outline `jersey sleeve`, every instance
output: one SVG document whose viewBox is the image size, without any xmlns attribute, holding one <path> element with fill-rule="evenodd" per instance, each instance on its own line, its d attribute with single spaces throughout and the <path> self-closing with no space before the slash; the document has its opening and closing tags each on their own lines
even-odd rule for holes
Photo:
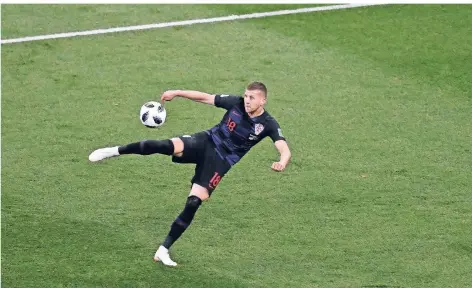
<svg viewBox="0 0 472 288">
<path fill-rule="evenodd" d="M 275 119 L 271 119 L 268 123 L 268 136 L 273 140 L 271 141 L 275 142 L 279 140 L 286 140 L 282 133 L 282 129 L 280 127 L 278 123 Z"/>
<path fill-rule="evenodd" d="M 214 103 L 216 107 L 223 108 L 227 110 L 231 109 L 234 106 L 238 105 L 243 102 L 243 98 L 239 96 L 227 95 L 222 94 L 220 95 L 215 95 L 215 101 Z"/>
</svg>

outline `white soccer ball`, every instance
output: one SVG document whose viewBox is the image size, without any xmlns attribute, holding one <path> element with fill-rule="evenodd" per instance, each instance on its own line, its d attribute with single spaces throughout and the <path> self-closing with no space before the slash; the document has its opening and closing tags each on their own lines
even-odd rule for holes
<svg viewBox="0 0 472 288">
<path fill-rule="evenodd" d="M 144 125 L 149 128 L 156 128 L 161 126 L 165 123 L 166 117 L 166 111 L 163 105 L 162 106 L 159 102 L 153 101 L 151 101 L 146 103 L 141 107 L 140 112 L 140 119 L 143 125 Z"/>
</svg>

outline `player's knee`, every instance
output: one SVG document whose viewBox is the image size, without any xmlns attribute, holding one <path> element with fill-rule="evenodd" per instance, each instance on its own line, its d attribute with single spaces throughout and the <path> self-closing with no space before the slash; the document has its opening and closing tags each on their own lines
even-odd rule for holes
<svg viewBox="0 0 472 288">
<path fill-rule="evenodd" d="M 179 152 L 181 153 L 174 153 L 173 155 L 176 157 L 182 157 L 183 156 L 183 152 Z"/>
<path fill-rule="evenodd" d="M 198 209 L 198 207 L 202 204 L 202 200 L 198 197 L 194 195 L 192 195 L 187 198 L 186 206 L 190 207 L 191 208 Z"/>
<path fill-rule="evenodd" d="M 187 201 L 184 209 L 182 212 L 176 219 L 172 225 L 176 225 L 181 226 L 185 228 L 189 226 L 193 219 L 199 207 L 202 203 L 202 200 L 196 196 L 192 196 L 187 197 Z"/>
<path fill-rule="evenodd" d="M 194 182 L 195 178 L 195 175 L 193 179 L 192 178 L 192 183 L 191 190 L 189 196 L 195 196 L 199 198 L 199 199 L 203 201 L 207 200 L 210 196 L 210 193 L 208 189 L 201 185 Z"/>
<path fill-rule="evenodd" d="M 183 139 L 177 138 L 172 138 L 171 141 L 173 145 L 173 154 L 178 157 L 181 157 L 183 153 L 184 148 L 184 144 L 182 140 Z"/>
</svg>

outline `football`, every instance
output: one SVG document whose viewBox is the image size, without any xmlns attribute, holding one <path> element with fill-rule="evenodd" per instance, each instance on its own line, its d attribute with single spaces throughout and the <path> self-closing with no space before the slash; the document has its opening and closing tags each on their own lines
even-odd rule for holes
<svg viewBox="0 0 472 288">
<path fill-rule="evenodd" d="M 165 123 L 166 117 L 166 111 L 163 105 L 162 106 L 159 102 L 153 101 L 151 101 L 146 103 L 141 107 L 140 112 L 140 119 L 143 125 L 144 125 L 149 128 L 156 128 L 161 126 Z"/>
</svg>

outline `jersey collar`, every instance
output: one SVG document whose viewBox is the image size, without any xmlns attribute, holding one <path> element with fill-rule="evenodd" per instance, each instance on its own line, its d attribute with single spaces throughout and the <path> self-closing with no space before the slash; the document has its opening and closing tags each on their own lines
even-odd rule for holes
<svg viewBox="0 0 472 288">
<path fill-rule="evenodd" d="M 260 115 L 256 117 L 252 118 L 249 116 L 247 112 L 245 112 L 245 115 L 253 122 L 261 122 L 258 120 L 263 119 L 264 119 L 267 114 L 267 112 L 264 108 L 264 112 Z"/>
</svg>

